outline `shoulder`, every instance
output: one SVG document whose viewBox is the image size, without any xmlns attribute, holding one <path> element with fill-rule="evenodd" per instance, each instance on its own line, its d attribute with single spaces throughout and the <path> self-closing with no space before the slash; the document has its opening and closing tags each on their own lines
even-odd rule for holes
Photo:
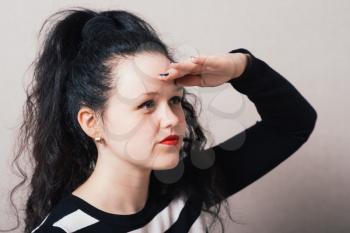
<svg viewBox="0 0 350 233">
<path fill-rule="evenodd" d="M 33 229 L 31 233 L 42 233 L 51 232 L 56 233 L 70 232 L 71 227 L 75 228 L 78 221 L 79 223 L 79 219 L 84 219 L 85 223 L 87 222 L 91 222 L 91 224 L 95 223 L 97 219 L 92 219 L 92 217 L 88 215 L 84 212 L 79 209 L 79 208 L 70 197 L 65 197 L 52 209 L 36 228 Z"/>
</svg>

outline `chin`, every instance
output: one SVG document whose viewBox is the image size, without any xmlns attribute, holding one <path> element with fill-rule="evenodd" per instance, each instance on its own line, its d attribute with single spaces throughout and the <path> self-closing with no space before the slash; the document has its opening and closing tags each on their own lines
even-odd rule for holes
<svg viewBox="0 0 350 233">
<path fill-rule="evenodd" d="M 157 170 L 165 170 L 175 168 L 178 164 L 180 160 L 179 153 L 175 153 L 177 154 L 170 154 L 159 156 L 156 157 L 153 164 L 152 169 Z"/>
</svg>

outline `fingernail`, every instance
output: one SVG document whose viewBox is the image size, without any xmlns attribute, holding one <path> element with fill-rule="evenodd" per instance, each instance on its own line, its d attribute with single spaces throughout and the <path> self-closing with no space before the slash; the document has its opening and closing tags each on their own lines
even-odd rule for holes
<svg viewBox="0 0 350 233">
<path fill-rule="evenodd" d="M 165 73 L 161 73 L 158 75 L 163 76 L 168 76 L 169 74 L 169 72 Z"/>
</svg>

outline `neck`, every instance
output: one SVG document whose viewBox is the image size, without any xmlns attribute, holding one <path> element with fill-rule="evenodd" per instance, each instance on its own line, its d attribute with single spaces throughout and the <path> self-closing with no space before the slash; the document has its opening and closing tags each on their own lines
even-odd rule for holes
<svg viewBox="0 0 350 233">
<path fill-rule="evenodd" d="M 119 214 L 132 214 L 137 212 L 145 206 L 148 197 L 148 193 L 150 174 L 151 170 L 145 170 L 135 166 L 126 161 L 121 159 L 114 155 L 108 154 L 99 154 L 97 162 L 94 170 L 90 177 L 79 187 L 73 192 L 73 194 L 83 199 L 97 208 L 108 213 Z"/>
</svg>

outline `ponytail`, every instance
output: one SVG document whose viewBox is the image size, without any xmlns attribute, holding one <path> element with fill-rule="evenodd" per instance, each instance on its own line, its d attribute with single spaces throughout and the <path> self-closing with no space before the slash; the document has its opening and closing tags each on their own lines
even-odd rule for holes
<svg viewBox="0 0 350 233">
<path fill-rule="evenodd" d="M 77 164 L 72 164 L 72 145 L 68 139 L 72 137 L 66 129 L 64 114 L 64 109 L 66 105 L 65 90 L 66 82 L 71 65 L 78 52 L 82 42 L 81 31 L 85 23 L 94 16 L 94 12 L 84 11 L 75 11 L 71 10 L 63 12 L 69 14 L 68 16 L 54 25 L 47 35 L 43 45 L 43 48 L 35 65 L 34 74 L 34 87 L 27 101 L 35 103 L 36 107 L 28 109 L 29 110 L 27 118 L 31 119 L 35 125 L 32 130 L 33 136 L 33 149 L 32 154 L 35 164 L 35 168 L 30 185 L 32 189 L 26 205 L 26 217 L 25 221 L 26 227 L 25 232 L 29 232 L 33 227 L 39 224 L 57 202 L 68 192 L 74 187 L 71 178 L 76 171 L 75 176 L 84 179 L 87 174 L 83 174 L 78 169 Z M 58 12 L 48 19 L 62 13 Z M 46 20 L 40 32 L 48 21 Z"/>
</svg>

